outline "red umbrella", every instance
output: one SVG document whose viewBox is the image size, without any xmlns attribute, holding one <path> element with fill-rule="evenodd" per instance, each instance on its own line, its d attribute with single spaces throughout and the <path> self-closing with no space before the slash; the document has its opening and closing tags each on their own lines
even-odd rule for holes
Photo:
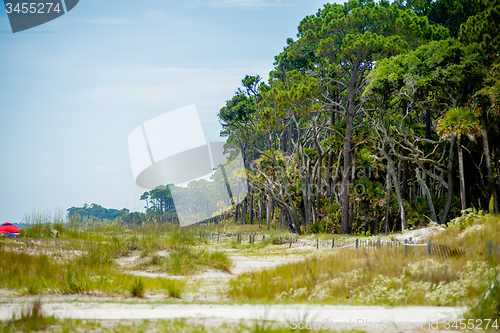
<svg viewBox="0 0 500 333">
<path fill-rule="evenodd" d="M 0 226 L 0 233 L 19 233 L 19 232 L 21 229 L 16 226 L 9 223 L 4 223 L 4 224 Z"/>
</svg>

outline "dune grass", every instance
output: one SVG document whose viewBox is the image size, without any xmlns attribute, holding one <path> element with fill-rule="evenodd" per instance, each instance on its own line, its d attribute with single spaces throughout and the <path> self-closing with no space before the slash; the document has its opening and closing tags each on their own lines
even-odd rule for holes
<svg viewBox="0 0 500 333">
<path fill-rule="evenodd" d="M 45 254 L 33 255 L 15 251 L 0 243 L 0 287 L 20 290 L 25 294 L 55 293 L 60 294 L 93 294 L 97 293 L 118 294 L 126 294 L 130 289 L 136 277 L 120 273 L 113 269 L 113 266 L 100 260 L 94 261 L 88 261 L 85 256 L 70 262 L 62 263 Z M 145 290 L 170 293 L 170 288 L 177 288 L 176 295 L 182 294 L 183 284 L 173 281 L 174 287 L 167 287 L 166 279 L 145 277 L 141 279 Z"/>
<path fill-rule="evenodd" d="M 203 249 L 193 249 L 192 247 L 181 245 L 170 248 L 169 254 L 163 263 L 164 268 L 170 275 L 191 275 L 207 268 L 211 268 L 229 272 L 232 266 L 232 262 L 228 255 L 225 252 L 216 250 L 214 251 L 210 251 Z"/>
<path fill-rule="evenodd" d="M 54 319 L 48 323 L 44 331 L 48 331 L 56 333 L 61 332 L 98 332 L 102 333 L 147 332 L 171 332 L 194 333 L 281 333 L 304 332 L 322 332 L 326 330 L 322 329 L 306 328 L 301 329 L 297 328 L 293 328 L 288 324 L 263 320 L 230 322 L 215 320 L 202 320 L 179 318 L 180 319 L 162 320 L 133 320 L 111 321 L 104 322 L 100 321 L 73 319 L 64 319 L 66 320 Z M 17 326 L 13 326 L 12 322 L 0 323 L 0 327 L 5 332 L 12 332 L 16 329 L 22 329 L 26 332 L 31 332 L 26 325 L 22 325 L 21 322 L 15 322 Z M 363 331 L 355 330 L 344 330 L 341 332 L 350 333 L 360 333 Z M 38 326 L 41 328 L 45 326 Z"/>
<path fill-rule="evenodd" d="M 487 216 L 483 218 L 463 218 L 432 239 L 433 242 L 459 249 L 465 252 L 466 256 L 446 258 L 430 257 L 425 256 L 425 248 L 410 248 L 405 255 L 402 247 L 373 250 L 346 248 L 327 255 L 307 258 L 303 261 L 288 264 L 264 271 L 244 274 L 230 281 L 228 295 L 237 301 L 294 302 L 316 302 L 325 303 L 385 305 L 466 305 L 462 302 L 476 300 L 491 283 L 499 272 L 496 262 L 489 262 L 486 253 L 486 239 L 493 239 L 496 243 L 500 234 L 500 217 Z"/>
</svg>

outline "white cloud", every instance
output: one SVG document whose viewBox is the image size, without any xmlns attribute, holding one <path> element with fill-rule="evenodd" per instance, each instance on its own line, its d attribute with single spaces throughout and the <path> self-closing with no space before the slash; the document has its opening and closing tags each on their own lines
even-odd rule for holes
<svg viewBox="0 0 500 333">
<path fill-rule="evenodd" d="M 130 23 L 130 20 L 126 19 L 110 18 L 92 18 L 88 19 L 80 19 L 80 21 L 88 23 L 96 24 L 111 25 L 115 25 L 126 24 Z"/>
</svg>

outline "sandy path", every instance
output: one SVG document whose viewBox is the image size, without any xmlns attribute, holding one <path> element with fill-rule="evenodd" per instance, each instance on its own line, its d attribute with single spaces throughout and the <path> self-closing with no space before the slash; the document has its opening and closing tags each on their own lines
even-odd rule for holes
<svg viewBox="0 0 500 333">
<path fill-rule="evenodd" d="M 125 320 L 189 318 L 200 319 L 204 318 L 238 320 L 260 320 L 264 319 L 284 322 L 297 321 L 320 321 L 327 320 L 336 323 L 354 322 L 361 320 L 372 322 L 378 322 L 382 321 L 391 323 L 412 322 L 425 322 L 455 318 L 461 315 L 464 309 L 449 307 L 430 307 L 422 306 L 386 308 L 379 306 L 346 306 L 301 304 L 295 305 L 274 305 L 270 306 L 262 305 L 178 304 L 119 303 L 77 302 L 53 302 L 51 303 L 43 303 L 43 311 L 48 315 L 54 315 L 59 318 L 65 318 L 95 320 Z M 11 319 L 13 314 L 18 312 L 26 305 L 22 303 L 0 304 L 0 320 Z"/>
</svg>

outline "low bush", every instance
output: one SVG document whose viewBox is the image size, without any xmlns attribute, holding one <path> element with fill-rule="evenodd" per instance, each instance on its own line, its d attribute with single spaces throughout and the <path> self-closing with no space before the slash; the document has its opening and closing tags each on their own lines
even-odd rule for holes
<svg viewBox="0 0 500 333">
<path fill-rule="evenodd" d="M 137 277 L 137 278 L 134 279 L 130 288 L 130 292 L 132 297 L 135 297 L 144 298 L 145 294 L 145 288 L 142 279 Z"/>
</svg>

